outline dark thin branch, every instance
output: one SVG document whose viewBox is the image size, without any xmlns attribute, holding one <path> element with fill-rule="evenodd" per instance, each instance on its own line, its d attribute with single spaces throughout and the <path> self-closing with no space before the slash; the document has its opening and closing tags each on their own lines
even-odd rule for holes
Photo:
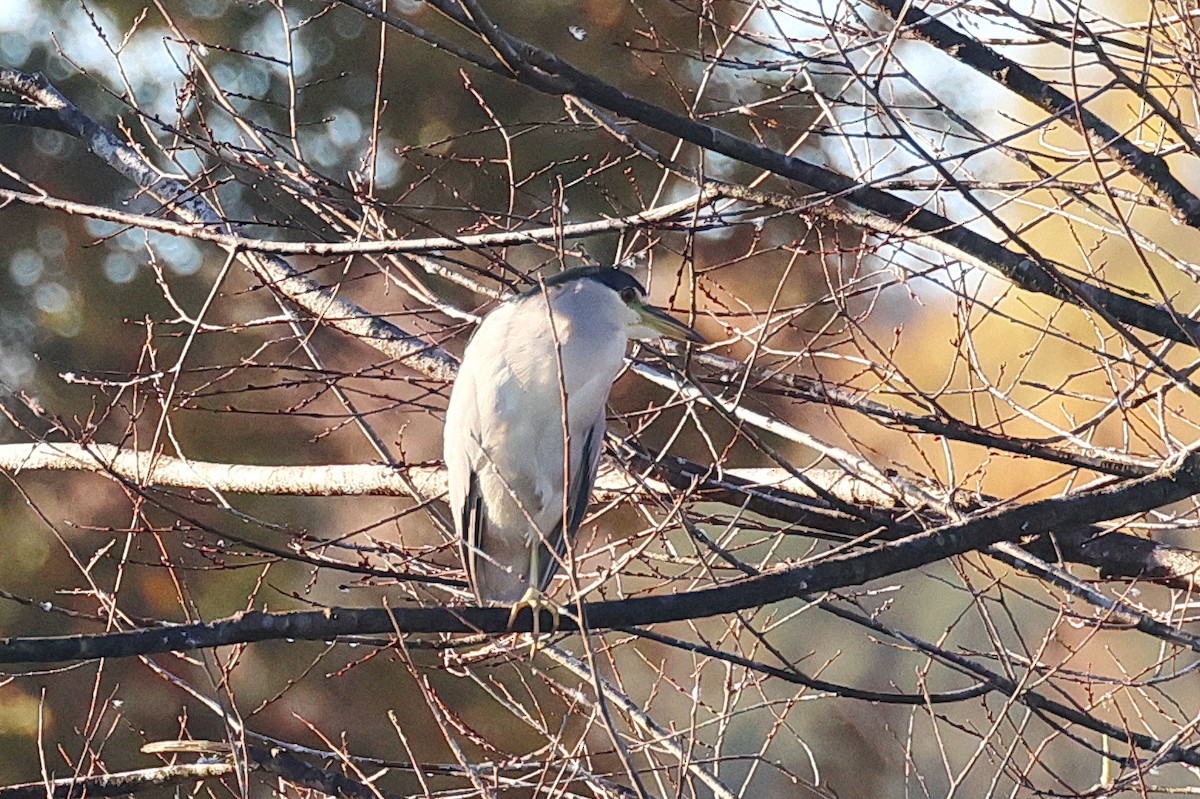
<svg viewBox="0 0 1200 799">
<path fill-rule="evenodd" d="M 938 214 L 838 172 L 751 142 L 635 97 L 510 34 L 496 29 L 508 42 L 509 50 L 522 56 L 529 68 L 515 70 L 507 76 L 540 92 L 556 95 L 573 95 L 691 143 L 811 187 L 825 194 L 827 201 L 845 200 L 868 213 L 854 215 L 857 222 L 883 234 L 929 237 L 952 250 L 964 261 L 996 270 L 1025 290 L 1045 294 L 1075 305 L 1101 310 L 1113 320 L 1194 347 L 1200 340 L 1200 322 L 1171 311 L 1065 275 L 1051 273 L 1046 267 Z M 473 24 L 451 0 L 430 0 L 430 4 L 468 28 Z M 391 26 L 394 22 L 365 0 L 338 0 Z"/>
<path fill-rule="evenodd" d="M 1080 710 L 1049 699 L 1033 691 L 1021 689 L 1018 684 L 945 649 L 920 642 L 906 635 L 879 626 L 885 635 L 896 637 L 920 651 L 976 678 L 979 682 L 974 686 L 960 690 L 924 696 L 929 704 L 942 704 L 971 698 L 993 692 L 999 692 L 1033 709 L 1041 716 L 1055 716 L 1116 739 L 1126 738 L 1127 732 L 1104 722 Z M 816 687 L 809 684 L 810 678 L 797 679 L 793 671 L 770 666 L 707 646 L 636 628 L 629 628 L 624 631 L 667 645 L 729 662 L 794 683 Z M 902 703 L 912 695 L 889 695 L 873 700 L 864 694 L 872 694 L 837 686 L 825 689 L 850 698 L 860 698 L 887 703 Z M 1197 750 L 1169 747 L 1172 759 L 1190 763 L 1200 762 L 1200 754 Z M 1164 743 L 1145 735 L 1135 738 L 1135 745 L 1150 751 L 1163 752 Z M 1110 755 L 1115 761 L 1126 762 L 1126 758 Z"/>
<path fill-rule="evenodd" d="M 1101 118 L 1002 54 L 956 31 L 905 0 L 868 0 L 871 4 L 888 15 L 900 25 L 902 35 L 925 41 L 1045 110 L 1068 121 L 1097 146 L 1112 157 L 1147 186 L 1177 221 L 1200 228 L 1200 199 L 1175 178 L 1164 159 L 1140 149 Z"/>
<path fill-rule="evenodd" d="M 1167 761 L 1200 765 L 1200 750 L 1193 748 L 1184 749 L 1174 744 L 1173 740 L 1165 741 L 1102 721 L 1079 708 L 1052 700 L 1027 688 L 1026 683 L 1016 681 L 986 668 L 968 658 L 940 648 L 939 655 L 942 660 L 977 678 L 988 682 L 997 690 L 1035 711 L 1043 720 L 1061 730 L 1085 746 L 1094 747 L 1050 720 L 1047 716 L 1055 716 L 1070 723 L 1103 734 L 1114 740 L 1127 742 L 1138 748 L 1151 752 Z M 1097 752 L 1118 762 L 1129 763 L 1128 759 L 1106 752 Z M 914 643 L 920 649 L 924 649 L 919 643 Z M 900 634 L 904 641 L 908 637 Z"/>
<path fill-rule="evenodd" d="M 1059 463 L 1122 477 L 1140 477 L 1152 473 L 1155 467 L 1149 459 L 1119 461 L 1108 457 L 1056 447 L 1044 441 L 997 434 L 977 425 L 968 424 L 947 415 L 921 414 L 908 412 L 870 398 L 863 393 L 844 389 L 816 378 L 758 367 L 750 369 L 749 384 L 762 393 L 821 403 L 856 411 L 872 418 L 897 424 L 897 429 L 908 429 L 992 448 L 997 450 Z M 701 352 L 691 355 L 695 363 L 717 370 L 719 375 L 711 382 L 738 386 L 745 380 L 747 365 L 711 352 Z M 672 342 L 666 346 L 670 352 L 681 352 L 683 348 Z"/>
<path fill-rule="evenodd" d="M 885 704 L 915 705 L 956 703 L 985 695 L 994 689 L 986 683 L 980 683 L 958 690 L 934 693 L 888 693 L 864 690 L 811 677 L 793 667 L 784 668 L 748 658 L 704 644 L 673 637 L 642 628 L 624 627 L 616 629 L 674 648 L 723 661 L 803 687 L 832 694 L 841 697 Z"/>
<path fill-rule="evenodd" d="M 650 454 L 629 447 L 625 452 L 644 468 L 651 468 L 657 478 L 679 490 L 698 492 L 704 500 L 718 502 L 795 526 L 795 534 L 844 542 L 873 532 L 876 540 L 914 534 L 932 525 L 946 524 L 946 517 L 933 508 L 911 508 L 893 500 L 885 505 L 879 497 L 862 496 L 861 482 L 838 472 L 823 470 L 806 470 L 807 476 L 846 501 L 869 505 L 874 513 L 889 513 L 892 519 L 884 530 L 858 516 L 847 514 L 820 497 L 795 490 L 765 485 L 676 456 Z M 1097 568 L 1103 578 L 1140 579 L 1187 591 L 1200 590 L 1200 552 L 1153 541 L 1130 534 L 1091 524 L 1053 529 L 1040 535 L 1021 538 L 1023 547 L 1044 560 L 1081 564 Z M 994 498 L 975 495 L 955 502 L 961 511 L 970 512 L 999 501 Z"/>
<path fill-rule="evenodd" d="M 345 799 L 399 799 L 399 795 L 385 791 L 334 771 L 317 767 L 281 747 L 266 748 L 253 745 L 246 745 L 246 755 L 252 765 L 266 773 L 305 787 L 311 788 L 330 796 L 339 796 Z"/>
</svg>

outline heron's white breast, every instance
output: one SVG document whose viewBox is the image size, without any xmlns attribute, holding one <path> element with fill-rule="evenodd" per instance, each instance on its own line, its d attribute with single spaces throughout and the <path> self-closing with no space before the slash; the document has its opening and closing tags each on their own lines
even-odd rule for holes
<svg viewBox="0 0 1200 799">
<path fill-rule="evenodd" d="M 528 527 L 529 516 L 545 532 L 561 520 L 564 488 L 580 465 L 584 440 L 603 414 L 611 386 L 622 365 L 627 341 L 624 330 L 623 304 L 614 292 L 589 280 L 550 290 L 556 328 L 552 334 L 545 296 L 540 293 L 504 303 L 484 319 L 464 354 L 463 373 L 472 375 L 471 402 L 465 404 L 460 422 L 475 441 L 470 456 L 492 523 Z M 564 474 L 564 440 L 562 398 L 564 391 L 568 399 L 569 434 L 572 443 L 569 474 Z"/>
</svg>

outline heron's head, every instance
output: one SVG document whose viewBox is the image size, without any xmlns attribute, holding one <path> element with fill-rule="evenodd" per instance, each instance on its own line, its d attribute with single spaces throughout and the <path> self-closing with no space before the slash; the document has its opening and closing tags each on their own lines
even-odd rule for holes
<svg viewBox="0 0 1200 799">
<path fill-rule="evenodd" d="M 647 302 L 645 288 L 633 277 L 620 269 L 609 267 L 586 267 L 566 271 L 546 280 L 545 285 L 549 287 L 553 284 L 568 285 L 575 280 L 591 280 L 612 292 L 616 303 L 599 303 L 594 312 L 605 313 L 605 307 L 617 309 L 623 314 L 626 336 L 631 339 L 653 339 L 661 337 L 698 343 L 707 343 L 706 339 L 690 326 L 670 315 L 666 311 Z"/>
</svg>

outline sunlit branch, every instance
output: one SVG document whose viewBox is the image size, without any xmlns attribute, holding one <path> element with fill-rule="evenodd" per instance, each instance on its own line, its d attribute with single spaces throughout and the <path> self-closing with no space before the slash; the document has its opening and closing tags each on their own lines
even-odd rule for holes
<svg viewBox="0 0 1200 799">
<path fill-rule="evenodd" d="M 30 783 L 0 786 L 0 799 L 70 799 L 81 796 L 107 797 L 128 795 L 159 788 L 191 784 L 233 776 L 236 767 L 231 763 L 197 763 L 164 766 L 88 777 L 61 778 Z"/>
<path fill-rule="evenodd" d="M 1015 62 L 992 49 L 956 31 L 920 9 L 899 0 L 870 0 L 871 4 L 896 20 L 903 35 L 926 41 L 1040 107 L 1075 126 L 1099 148 L 1109 154 L 1152 190 L 1161 203 L 1169 209 L 1176 220 L 1194 227 L 1200 226 L 1200 199 L 1175 178 L 1165 160 L 1155 154 L 1143 151 L 1097 115 L 1068 97 Z"/>
<path fill-rule="evenodd" d="M 538 91 L 556 95 L 576 95 L 605 108 L 696 145 L 815 188 L 826 201 L 844 200 L 856 208 L 860 223 L 875 231 L 901 236 L 907 231 L 942 242 L 964 262 L 998 272 L 1022 288 L 1104 312 L 1114 320 L 1194 347 L 1200 340 L 1200 323 L 1185 316 L 1063 274 L 1052 265 L 1012 251 L 969 229 L 922 207 L 827 168 L 753 143 L 707 124 L 677 114 L 632 96 L 555 56 L 493 26 L 491 35 L 505 39 L 510 57 L 519 56 L 521 63 L 512 67 L 512 78 Z M 473 23 L 452 0 L 430 0 L 440 11 L 470 27 Z M 394 26 L 394 20 L 363 0 L 339 1 Z"/>
<path fill-rule="evenodd" d="M 157 232 L 215 243 L 226 249 L 266 254 L 328 256 L 342 255 L 421 254 L 551 242 L 561 239 L 577 239 L 604 233 L 649 226 L 661 226 L 682 215 L 689 216 L 689 225 L 697 208 L 704 208 L 712 199 L 721 195 L 720 187 L 714 184 L 697 192 L 695 196 L 666 205 L 622 217 L 585 222 L 476 235 L 335 242 L 297 242 L 275 241 L 215 230 L 205 224 L 190 224 L 46 196 L 0 188 L 0 202 L 15 202 Z"/>
<path fill-rule="evenodd" d="M 676 594 L 641 597 L 585 605 L 588 629 L 650 624 L 715 616 L 783 601 L 797 596 L 861 584 L 995 544 L 1074 525 L 1086 525 L 1141 513 L 1200 493 L 1200 455 L 1192 454 L 1177 459 L 1168 470 L 1121 485 L 987 512 L 958 523 L 945 525 L 859 552 L 839 554 L 803 565 L 784 567 L 726 585 Z M 229 619 L 193 625 L 176 625 L 102 635 L 41 638 L 10 638 L 0 641 L 0 662 L 54 662 L 178 651 L 254 641 L 286 639 L 325 640 L 351 634 L 504 632 L 510 629 L 508 607 L 458 608 L 329 609 L 321 611 L 274 614 L 251 612 Z M 1200 643 L 1193 637 L 1148 619 L 1137 622 L 1136 628 L 1200 652 Z M 532 631 L 533 618 L 522 612 L 511 630 Z M 578 629 L 578 621 L 563 615 L 560 630 Z"/>
</svg>

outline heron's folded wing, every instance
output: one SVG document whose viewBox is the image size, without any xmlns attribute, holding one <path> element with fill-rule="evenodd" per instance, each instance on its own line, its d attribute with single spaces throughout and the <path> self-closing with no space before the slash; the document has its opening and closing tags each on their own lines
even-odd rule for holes
<svg viewBox="0 0 1200 799">
<path fill-rule="evenodd" d="M 603 416 L 589 431 L 582 447 L 579 464 L 569 487 L 567 505 L 568 534 L 573 537 L 581 524 L 588 508 L 599 462 L 605 427 Z M 558 523 L 547 541 L 542 542 L 541 568 L 536 587 L 544 591 L 565 556 L 566 540 L 562 533 L 562 522 Z"/>
</svg>

